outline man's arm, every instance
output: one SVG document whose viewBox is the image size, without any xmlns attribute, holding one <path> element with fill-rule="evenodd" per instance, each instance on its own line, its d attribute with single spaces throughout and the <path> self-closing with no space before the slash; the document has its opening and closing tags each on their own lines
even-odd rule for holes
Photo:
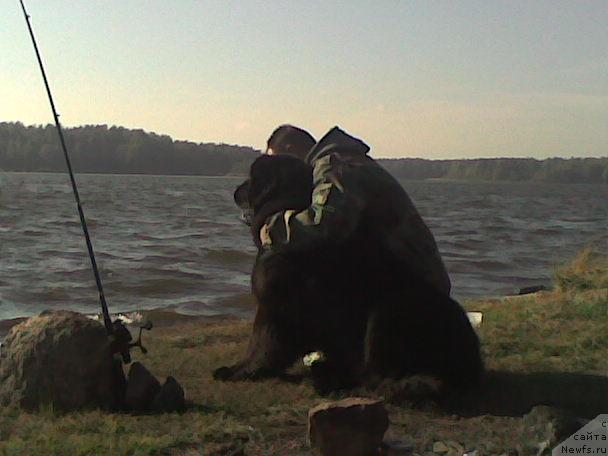
<svg viewBox="0 0 608 456">
<path fill-rule="evenodd" d="M 278 248 L 299 249 L 306 248 L 312 244 L 325 241 L 338 241 L 350 235 L 358 224 L 364 207 L 364 202 L 353 189 L 351 184 L 345 179 L 342 172 L 345 165 L 339 154 L 330 154 L 315 161 L 313 165 L 313 189 L 311 206 L 302 211 L 288 210 L 277 213 L 268 218 L 260 231 L 260 239 L 264 248 L 273 249 Z"/>
</svg>

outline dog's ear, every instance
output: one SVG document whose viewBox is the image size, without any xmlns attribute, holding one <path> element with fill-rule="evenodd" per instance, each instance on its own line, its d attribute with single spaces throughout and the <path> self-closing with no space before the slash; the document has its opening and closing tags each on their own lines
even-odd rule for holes
<svg viewBox="0 0 608 456">
<path fill-rule="evenodd" d="M 249 198 L 249 193 L 250 179 L 247 179 L 237 187 L 233 195 L 233 198 L 237 206 L 242 209 L 249 209 L 250 206 L 248 198 Z"/>
<path fill-rule="evenodd" d="M 250 181 L 251 180 L 247 179 L 237 187 L 233 195 L 233 198 L 237 206 L 241 211 L 240 220 L 250 227 L 253 219 L 253 210 L 249 202 L 249 193 Z"/>
</svg>

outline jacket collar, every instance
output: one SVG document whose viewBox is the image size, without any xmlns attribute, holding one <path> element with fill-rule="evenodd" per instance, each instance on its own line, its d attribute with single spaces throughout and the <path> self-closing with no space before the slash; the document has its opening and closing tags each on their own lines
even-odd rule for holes
<svg viewBox="0 0 608 456">
<path fill-rule="evenodd" d="M 363 141 L 348 134 L 338 127 L 335 126 L 319 140 L 319 141 L 310 151 L 307 155 L 306 160 L 307 163 L 313 163 L 320 158 L 335 152 L 348 153 L 359 155 L 366 155 L 370 149 Z"/>
</svg>

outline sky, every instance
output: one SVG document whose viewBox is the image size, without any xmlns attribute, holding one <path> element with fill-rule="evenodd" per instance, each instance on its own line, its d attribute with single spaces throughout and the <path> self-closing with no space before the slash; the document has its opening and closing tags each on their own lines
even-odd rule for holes
<svg viewBox="0 0 608 456">
<path fill-rule="evenodd" d="M 336 124 L 371 145 L 373 157 L 469 158 L 484 157 L 593 157 L 608 156 L 608 0 L 417 1 L 217 0 L 114 0 L 94 1 L 25 0 L 63 125 L 107 124 L 142 129 L 186 140 L 246 145 L 261 149 L 274 127 L 287 122 L 306 128 L 318 138 Z M 18 0 L 0 0 L 0 121 L 20 121 L 28 125 L 52 123 L 51 112 Z"/>
</svg>

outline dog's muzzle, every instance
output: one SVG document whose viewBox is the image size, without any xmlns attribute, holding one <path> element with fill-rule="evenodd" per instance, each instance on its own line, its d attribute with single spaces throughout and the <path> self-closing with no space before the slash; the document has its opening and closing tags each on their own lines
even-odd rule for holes
<svg viewBox="0 0 608 456">
<path fill-rule="evenodd" d="M 253 219 L 253 215 L 250 209 L 241 209 L 240 220 L 242 222 L 248 226 L 251 226 L 252 224 Z"/>
</svg>

